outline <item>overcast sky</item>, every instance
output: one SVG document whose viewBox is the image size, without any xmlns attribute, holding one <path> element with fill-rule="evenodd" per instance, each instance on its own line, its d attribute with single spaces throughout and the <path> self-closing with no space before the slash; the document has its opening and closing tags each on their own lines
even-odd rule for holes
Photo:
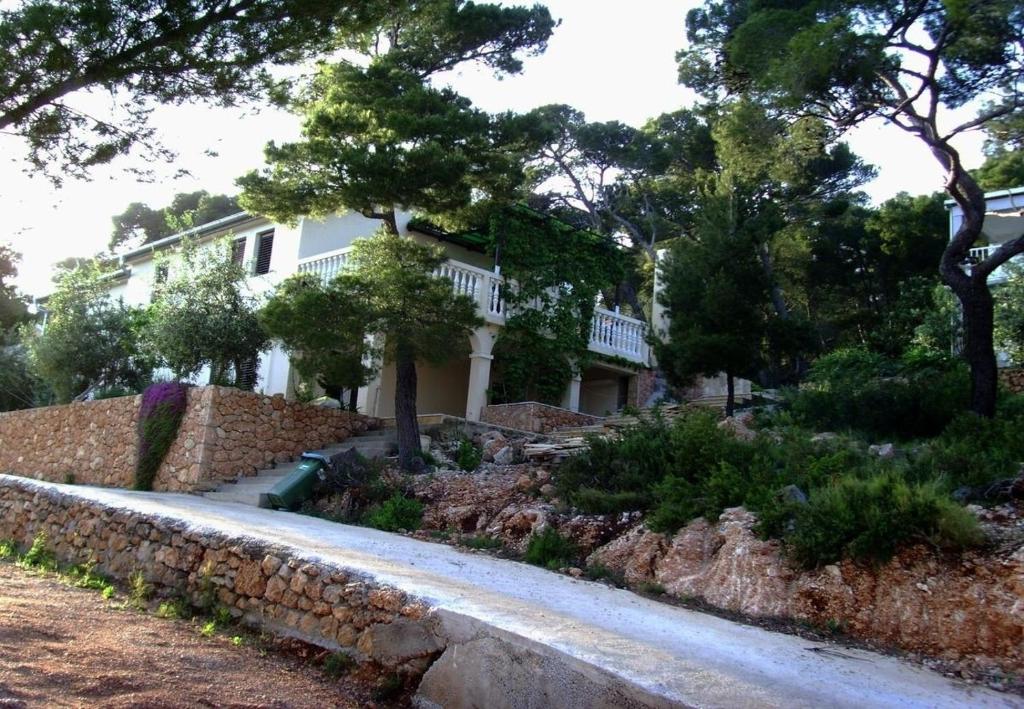
<svg viewBox="0 0 1024 709">
<path fill-rule="evenodd" d="M 143 184 L 122 170 L 131 160 L 94 171 L 91 181 L 68 181 L 58 190 L 43 178 L 24 175 L 23 150 L 13 137 L 0 137 L 0 154 L 9 159 L 0 164 L 0 199 L 8 231 L 0 240 L 8 240 L 24 255 L 19 282 L 25 291 L 38 294 L 48 291 L 51 264 L 67 256 L 89 256 L 104 248 L 110 236 L 110 218 L 134 200 L 162 207 L 177 192 L 205 189 L 212 193 L 234 193 L 234 178 L 262 164 L 262 147 L 269 139 L 283 141 L 298 136 L 297 119 L 281 111 L 265 110 L 260 112 L 187 106 L 158 108 L 153 117 L 165 145 L 179 152 L 177 165 L 157 168 L 157 181 Z M 699 2 L 658 0 L 546 0 L 554 16 L 562 19 L 544 55 L 526 61 L 523 74 L 499 81 L 482 71 L 468 70 L 453 75 L 450 82 L 483 109 L 524 111 L 549 103 L 568 103 L 584 111 L 590 120 L 620 120 L 637 126 L 654 115 L 693 104 L 693 94 L 677 84 L 674 54 L 685 44 L 684 14 Z M 942 189 L 942 173 L 927 150 L 894 128 L 869 124 L 848 137 L 854 150 L 881 172 L 867 190 L 876 203 L 902 191 L 918 194 Z M 963 138 L 961 149 L 968 167 L 980 165 L 983 135 L 975 134 Z M 177 168 L 186 168 L 192 176 L 173 178 Z"/>
</svg>

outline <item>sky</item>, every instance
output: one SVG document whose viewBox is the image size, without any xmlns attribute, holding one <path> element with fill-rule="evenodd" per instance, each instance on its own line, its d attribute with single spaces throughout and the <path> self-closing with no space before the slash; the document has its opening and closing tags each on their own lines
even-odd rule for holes
<svg viewBox="0 0 1024 709">
<path fill-rule="evenodd" d="M 163 207 L 176 193 L 204 189 L 212 193 L 235 193 L 234 179 L 263 163 L 262 150 L 268 140 L 284 141 L 298 137 L 298 119 L 281 110 L 228 109 L 203 106 L 163 106 L 154 111 L 153 120 L 164 145 L 178 152 L 175 165 L 154 165 L 156 180 L 144 183 L 123 169 L 137 163 L 137 158 L 127 158 L 93 171 L 88 181 L 68 180 L 58 189 L 43 177 L 25 174 L 24 150 L 15 137 L 0 135 L 0 201 L 7 228 L 0 241 L 10 241 L 23 256 L 18 282 L 24 292 L 39 295 L 49 291 L 52 264 L 68 256 L 90 256 L 105 248 L 110 236 L 111 218 L 133 201 Z M 554 17 L 562 19 L 543 55 L 527 59 L 522 74 L 500 80 L 481 70 L 465 69 L 448 77 L 452 85 L 486 111 L 524 111 L 550 103 L 567 103 L 583 111 L 590 121 L 618 120 L 638 126 L 654 115 L 692 105 L 695 95 L 677 83 L 675 53 L 685 45 L 685 12 L 701 3 L 691 0 L 545 0 Z M 865 189 L 876 204 L 903 190 L 917 195 L 942 189 L 942 171 L 923 145 L 894 128 L 877 123 L 861 127 L 847 138 L 856 153 L 879 169 L 879 176 Z M 980 165 L 983 134 L 965 135 L 960 147 L 968 168 Z M 181 167 L 190 175 L 175 177 Z"/>
</svg>

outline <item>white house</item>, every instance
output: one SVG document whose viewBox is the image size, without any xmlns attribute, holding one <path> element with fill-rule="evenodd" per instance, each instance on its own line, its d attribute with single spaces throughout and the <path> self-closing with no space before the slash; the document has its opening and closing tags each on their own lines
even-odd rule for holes
<svg viewBox="0 0 1024 709">
<path fill-rule="evenodd" d="M 329 279 L 344 266 L 355 239 L 372 235 L 379 227 L 379 222 L 354 213 L 339 214 L 322 220 L 302 218 L 294 228 L 244 213 L 238 213 L 129 251 L 121 256 L 121 269 L 112 280 L 111 295 L 130 305 L 147 305 L 151 300 L 154 287 L 163 275 L 157 269 L 156 254 L 172 248 L 186 236 L 207 241 L 226 236 L 235 240 L 237 258 L 251 267 L 250 287 L 257 293 L 265 293 L 291 274 L 310 271 Z M 425 243 L 440 244 L 449 259 L 436 275 L 450 279 L 453 289 L 475 299 L 484 324 L 469 339 L 470 356 L 457 358 L 440 367 L 418 366 L 418 411 L 422 414 L 450 414 L 476 421 L 488 402 L 494 341 L 505 321 L 505 305 L 500 296 L 501 279 L 492 257 L 483 248 L 454 236 L 409 227 L 410 214 L 399 214 L 399 229 L 403 235 Z M 648 366 L 650 357 L 644 322 L 598 307 L 591 327 L 590 350 L 603 357 L 568 384 L 562 404 L 564 408 L 600 416 L 638 400 L 638 376 Z M 256 369 L 256 390 L 292 396 L 296 383 L 286 354 L 278 346 L 261 356 Z M 393 416 L 395 377 L 394 366 L 384 365 L 376 379 L 358 392 L 359 411 L 384 418 Z"/>
<path fill-rule="evenodd" d="M 1010 189 L 989 192 L 985 194 L 986 210 L 983 232 L 984 244 L 980 244 L 971 249 L 969 253 L 972 262 L 980 262 L 988 256 L 989 252 L 1004 243 L 1024 234 L 1024 186 Z M 963 222 L 963 209 L 954 201 L 948 199 L 945 203 L 950 212 L 949 237 L 951 240 Z M 1006 281 L 1006 270 L 1001 267 L 994 270 L 988 277 L 989 284 L 998 284 Z M 1020 256 L 1014 257 L 1019 261 Z"/>
</svg>

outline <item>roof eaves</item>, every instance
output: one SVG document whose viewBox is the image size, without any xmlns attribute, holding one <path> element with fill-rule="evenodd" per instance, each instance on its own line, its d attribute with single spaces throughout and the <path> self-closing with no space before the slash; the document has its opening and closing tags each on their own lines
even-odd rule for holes
<svg viewBox="0 0 1024 709">
<path fill-rule="evenodd" d="M 215 220 L 141 246 L 120 256 L 122 262 L 148 254 L 179 242 L 184 238 L 191 236 L 200 236 L 240 223 L 261 218 L 246 212 L 239 212 L 234 214 Z"/>
</svg>

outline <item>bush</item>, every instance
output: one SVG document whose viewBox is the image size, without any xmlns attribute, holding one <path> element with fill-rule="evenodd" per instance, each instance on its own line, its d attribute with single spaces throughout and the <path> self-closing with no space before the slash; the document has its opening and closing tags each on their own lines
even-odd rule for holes
<svg viewBox="0 0 1024 709">
<path fill-rule="evenodd" d="M 368 509 L 363 522 L 368 526 L 385 531 L 393 532 L 401 530 L 411 531 L 418 529 L 422 521 L 423 505 L 417 500 L 407 497 L 399 492 L 395 492 L 391 497 L 380 504 Z"/>
<path fill-rule="evenodd" d="M 997 480 L 1015 476 L 1024 464 L 1024 437 L 1020 433 L 1024 416 L 1014 418 L 1004 415 L 989 419 L 970 413 L 963 413 L 952 422 L 941 435 L 928 443 L 914 462 L 911 471 L 914 480 L 942 480 L 950 492 L 962 487 L 980 487 Z"/>
<path fill-rule="evenodd" d="M 532 535 L 529 541 L 525 556 L 525 559 L 528 563 L 554 570 L 572 564 L 577 557 L 578 551 L 573 543 L 568 539 L 564 537 L 553 527 L 547 527 L 541 533 Z"/>
<path fill-rule="evenodd" d="M 471 472 L 477 469 L 481 463 L 482 457 L 482 452 L 469 440 L 464 438 L 460 440 L 456 455 L 456 461 L 459 467 L 464 471 Z"/>
<path fill-rule="evenodd" d="M 789 392 L 787 397 L 795 419 L 807 427 L 817 430 L 855 430 L 873 439 L 902 440 L 937 435 L 968 404 L 969 382 L 966 366 L 954 358 L 919 350 L 911 351 L 898 361 L 860 349 L 843 349 L 821 357 L 813 365 L 806 384 L 802 389 Z"/>
<path fill-rule="evenodd" d="M 935 484 L 909 484 L 896 474 L 886 473 L 867 480 L 845 476 L 837 484 L 812 491 L 809 503 L 796 508 L 792 529 L 784 538 L 787 548 L 794 559 L 807 567 L 836 562 L 844 556 L 883 562 L 889 559 L 900 545 L 909 542 L 926 542 L 945 549 L 958 550 L 979 543 L 981 538 L 975 517 L 955 503 Z"/>
<path fill-rule="evenodd" d="M 176 437 L 186 409 L 187 386 L 176 382 L 163 382 L 149 386 L 143 394 L 139 414 L 139 433 L 138 450 L 134 486 L 135 490 L 151 490 L 159 468 Z"/>
</svg>

